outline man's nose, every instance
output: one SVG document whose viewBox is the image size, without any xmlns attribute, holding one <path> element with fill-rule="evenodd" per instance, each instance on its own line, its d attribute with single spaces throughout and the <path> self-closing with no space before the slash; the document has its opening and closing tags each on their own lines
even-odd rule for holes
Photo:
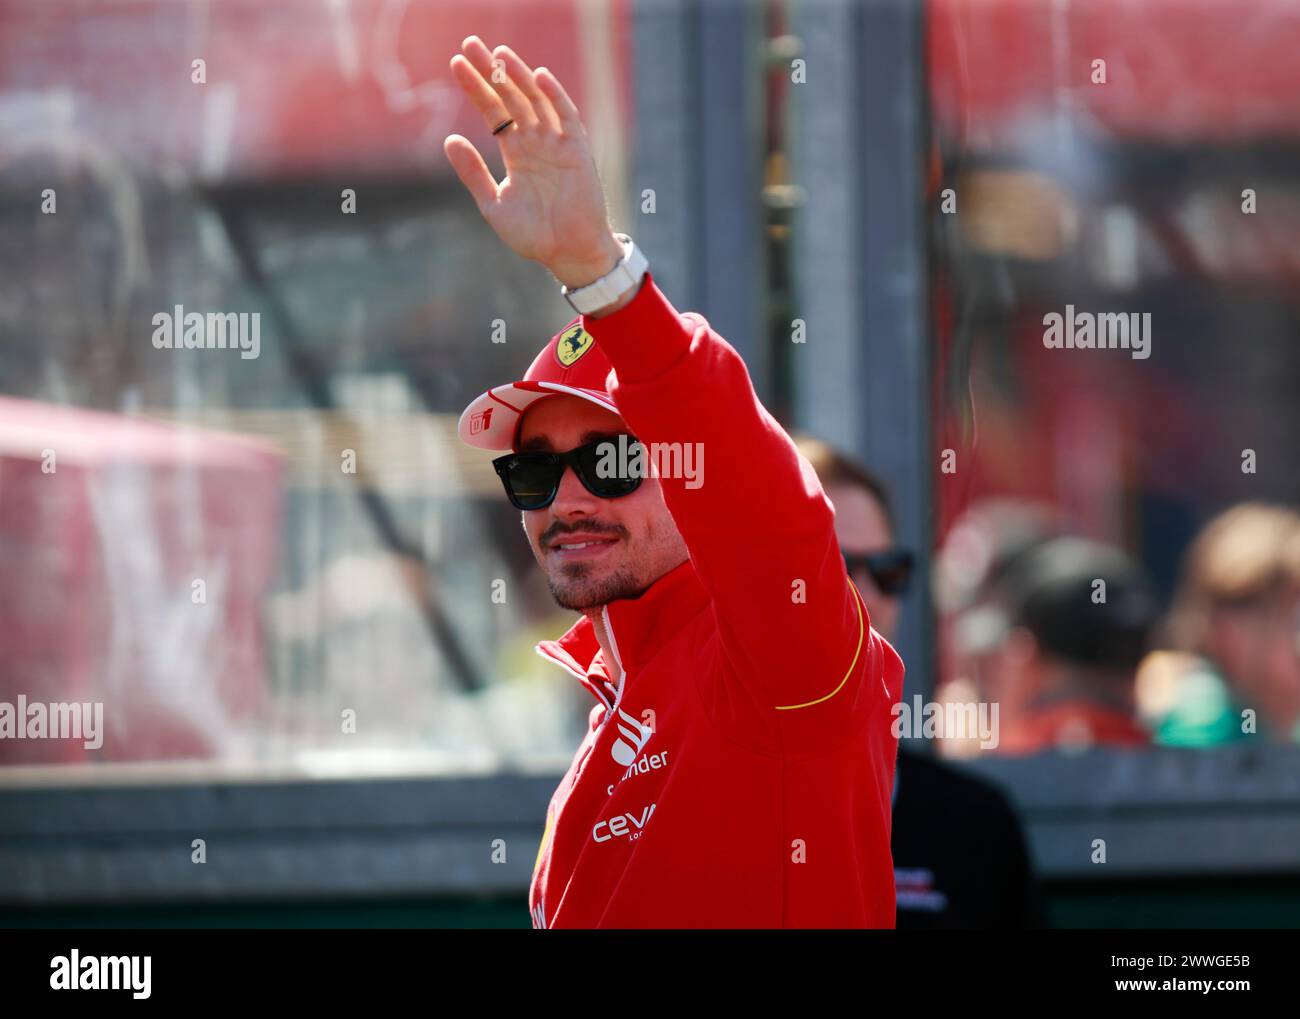
<svg viewBox="0 0 1300 1019">
<path fill-rule="evenodd" d="M 561 476 L 557 494 L 551 508 L 553 513 L 557 516 L 585 515 L 596 512 L 596 508 L 600 500 L 589 492 L 577 476 L 571 465 L 566 465 L 564 472 Z"/>
<path fill-rule="evenodd" d="M 867 590 L 860 588 L 864 603 L 872 616 L 880 616 L 887 610 L 893 599 L 883 595 L 876 589 Z"/>
<path fill-rule="evenodd" d="M 869 604 L 883 599 L 883 594 L 868 570 L 859 566 L 851 571 L 851 576 L 863 597 Z"/>
</svg>

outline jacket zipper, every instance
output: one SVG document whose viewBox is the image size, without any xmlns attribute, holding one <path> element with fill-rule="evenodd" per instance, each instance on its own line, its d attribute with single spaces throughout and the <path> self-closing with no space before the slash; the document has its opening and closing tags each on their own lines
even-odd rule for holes
<svg viewBox="0 0 1300 1019">
<path fill-rule="evenodd" d="M 617 666 L 620 674 L 614 702 L 607 712 L 606 721 L 612 715 L 616 713 L 621 704 L 623 694 L 627 680 L 627 675 L 612 627 L 607 606 L 603 606 L 601 612 L 606 634 Z"/>
<path fill-rule="evenodd" d="M 612 706 L 606 702 L 606 714 L 600 725 L 602 731 L 609 722 L 611 718 L 615 717 L 621 704 L 623 692 L 627 681 L 627 673 L 619 653 L 608 611 L 608 606 L 603 606 L 601 612 L 601 616 L 614 658 L 619 671 L 619 681 Z M 569 668 L 567 664 L 548 655 L 544 655 L 576 676 L 586 684 L 588 678 Z M 537 886 L 541 920 L 545 927 L 547 922 L 541 888 Z M 554 845 L 554 831 L 552 831 L 551 840 L 546 847 L 545 857 L 549 869 L 549 859 Z M 583 760 L 574 775 L 574 785 L 576 786 L 578 777 L 587 762 Z M 540 872 L 539 866 L 530 885 L 530 898 Z M 558 811 L 553 824 L 558 827 L 560 816 Z M 595 743 L 599 738 L 599 734 L 588 754 L 588 760 L 595 747 Z"/>
</svg>

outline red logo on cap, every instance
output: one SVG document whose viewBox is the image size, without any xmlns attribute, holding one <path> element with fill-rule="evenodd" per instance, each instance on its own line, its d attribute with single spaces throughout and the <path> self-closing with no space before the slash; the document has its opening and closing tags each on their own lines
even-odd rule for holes
<svg viewBox="0 0 1300 1019">
<path fill-rule="evenodd" d="M 489 407 L 471 416 L 469 424 L 469 434 L 474 435 L 489 429 L 491 416 L 494 408 Z"/>
</svg>

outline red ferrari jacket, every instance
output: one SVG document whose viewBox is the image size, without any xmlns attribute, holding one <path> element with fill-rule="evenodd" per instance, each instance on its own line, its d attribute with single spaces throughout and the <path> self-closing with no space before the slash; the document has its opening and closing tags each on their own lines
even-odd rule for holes
<svg viewBox="0 0 1300 1019">
<path fill-rule="evenodd" d="M 902 697 L 903 665 L 893 648 L 873 629 L 839 551 L 830 505 L 811 467 L 757 398 L 742 359 L 697 313 L 679 314 L 648 276 L 635 298 L 617 313 L 581 322 L 615 367 L 609 390 L 630 431 L 643 443 L 700 442 L 704 453 L 702 483 L 662 477 L 663 496 L 691 555 L 637 598 L 616 600 L 601 611 L 623 676 L 616 688 L 609 680 L 592 623 L 585 616 L 558 640 L 540 642 L 538 651 L 573 673 L 596 698 L 585 737 L 551 801 L 529 893 L 535 927 L 893 927 L 895 916 L 890 800 L 897 746 L 890 707 Z"/>
</svg>

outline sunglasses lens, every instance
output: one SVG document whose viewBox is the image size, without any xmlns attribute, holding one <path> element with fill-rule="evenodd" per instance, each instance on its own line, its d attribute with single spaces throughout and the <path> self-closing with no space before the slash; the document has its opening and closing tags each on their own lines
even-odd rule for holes
<svg viewBox="0 0 1300 1019">
<path fill-rule="evenodd" d="M 636 468 L 638 445 L 633 441 L 626 442 L 627 457 L 621 456 L 622 448 L 617 441 L 608 439 L 591 443 L 575 451 L 578 471 L 586 487 L 594 494 L 604 498 L 614 498 L 629 494 L 638 487 L 642 479 Z"/>
<path fill-rule="evenodd" d="M 900 595 L 906 593 L 909 586 L 912 568 L 912 558 L 906 553 L 886 553 L 881 555 L 870 557 L 868 565 L 873 578 L 883 594 L 890 595 Z"/>
<path fill-rule="evenodd" d="M 875 574 L 874 578 L 882 593 L 889 595 L 900 595 L 906 593 L 910 579 L 910 572 L 903 570 L 892 571 Z"/>
<path fill-rule="evenodd" d="M 555 495 L 564 466 L 545 459 L 521 456 L 508 459 L 500 473 L 513 503 L 520 509 L 538 509 L 548 505 Z"/>
<path fill-rule="evenodd" d="M 862 555 L 844 555 L 850 573 L 867 574 L 878 590 L 883 594 L 889 596 L 899 596 L 905 594 L 909 587 L 913 563 L 911 554 L 904 550 Z"/>
</svg>

